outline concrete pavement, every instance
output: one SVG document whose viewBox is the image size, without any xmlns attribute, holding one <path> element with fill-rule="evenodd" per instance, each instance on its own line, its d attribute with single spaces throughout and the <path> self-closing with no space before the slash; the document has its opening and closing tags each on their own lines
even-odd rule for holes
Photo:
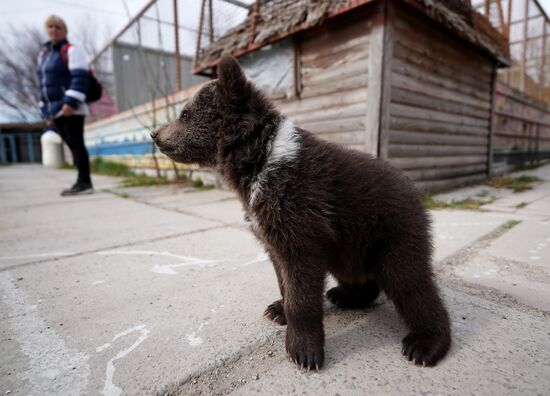
<svg viewBox="0 0 550 396">
<path fill-rule="evenodd" d="M 67 394 L 293 394 L 335 395 L 392 394 L 550 394 L 550 166 L 527 172 L 543 179 L 533 190 L 518 194 L 484 187 L 483 197 L 492 194 L 498 198 L 482 211 L 441 210 L 433 212 L 436 270 L 453 321 L 454 343 L 449 356 L 436 368 L 418 368 L 400 356 L 400 339 L 407 333 L 392 305 L 382 298 L 375 307 L 360 311 L 340 311 L 326 303 L 326 366 L 320 373 L 301 373 L 287 361 L 284 351 L 284 329 L 261 318 L 264 307 L 279 297 L 275 276 L 265 253 L 246 228 L 239 203 L 232 193 L 217 190 L 201 191 L 173 186 L 119 189 L 117 179 L 95 176 L 96 194 L 84 197 L 61 198 L 58 191 L 70 184 L 75 173 L 32 166 L 0 167 L 0 394 L 26 395 Z M 456 191 L 438 198 L 451 199 L 480 194 L 479 188 Z"/>
</svg>

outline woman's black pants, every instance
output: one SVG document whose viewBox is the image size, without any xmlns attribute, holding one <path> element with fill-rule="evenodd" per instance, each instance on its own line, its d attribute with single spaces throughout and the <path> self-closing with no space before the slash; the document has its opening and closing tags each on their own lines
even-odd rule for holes
<svg viewBox="0 0 550 396">
<path fill-rule="evenodd" d="M 54 120 L 58 132 L 71 151 L 73 158 L 74 164 L 78 170 L 78 178 L 77 182 L 87 183 L 91 184 L 89 156 L 84 143 L 84 116 L 76 115 L 75 116 L 59 117 Z"/>
</svg>

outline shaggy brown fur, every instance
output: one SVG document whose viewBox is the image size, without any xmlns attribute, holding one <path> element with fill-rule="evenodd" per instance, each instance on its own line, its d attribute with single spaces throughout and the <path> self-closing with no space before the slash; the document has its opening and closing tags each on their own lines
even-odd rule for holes
<svg viewBox="0 0 550 396">
<path fill-rule="evenodd" d="M 384 162 L 361 152 L 351 150 L 320 140 L 310 133 L 298 128 L 293 130 L 296 153 L 274 164 L 270 159 L 276 135 L 281 129 L 285 119 L 261 93 L 247 80 L 235 58 L 225 57 L 218 66 L 218 79 L 208 83 L 185 105 L 179 118 L 159 128 L 152 135 L 161 151 L 178 162 L 195 162 L 215 168 L 238 194 L 253 225 L 253 232 L 266 248 L 274 265 L 282 297 L 267 307 L 264 316 L 280 324 L 287 324 L 286 349 L 290 358 L 301 367 L 319 368 L 324 361 L 323 296 L 325 278 L 328 272 L 338 280 L 338 286 L 328 291 L 326 295 L 331 302 L 343 308 L 360 308 L 371 304 L 383 290 L 392 301 L 411 332 L 403 340 L 403 354 L 417 364 L 432 366 L 446 355 L 451 341 L 448 315 L 434 281 L 431 265 L 432 251 L 429 218 L 417 191 L 407 178 Z"/>
</svg>

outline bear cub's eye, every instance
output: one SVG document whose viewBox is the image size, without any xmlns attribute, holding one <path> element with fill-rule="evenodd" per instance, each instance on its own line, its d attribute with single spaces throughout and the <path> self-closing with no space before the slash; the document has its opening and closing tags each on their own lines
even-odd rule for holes
<svg viewBox="0 0 550 396">
<path fill-rule="evenodd" d="M 183 111 L 180 116 L 180 119 L 184 120 L 188 120 L 189 118 L 189 113 L 187 111 Z"/>
</svg>

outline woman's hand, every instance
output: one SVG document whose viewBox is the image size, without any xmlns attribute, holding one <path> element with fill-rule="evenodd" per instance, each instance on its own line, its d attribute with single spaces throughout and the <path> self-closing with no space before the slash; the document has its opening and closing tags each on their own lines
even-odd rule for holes
<svg viewBox="0 0 550 396">
<path fill-rule="evenodd" d="M 67 104 L 64 104 L 62 107 L 61 112 L 63 116 L 70 116 L 74 114 L 75 110 L 73 107 Z"/>
<path fill-rule="evenodd" d="M 56 124 L 55 123 L 53 119 L 47 119 L 46 122 L 46 126 L 48 127 L 52 127 Z"/>
</svg>

